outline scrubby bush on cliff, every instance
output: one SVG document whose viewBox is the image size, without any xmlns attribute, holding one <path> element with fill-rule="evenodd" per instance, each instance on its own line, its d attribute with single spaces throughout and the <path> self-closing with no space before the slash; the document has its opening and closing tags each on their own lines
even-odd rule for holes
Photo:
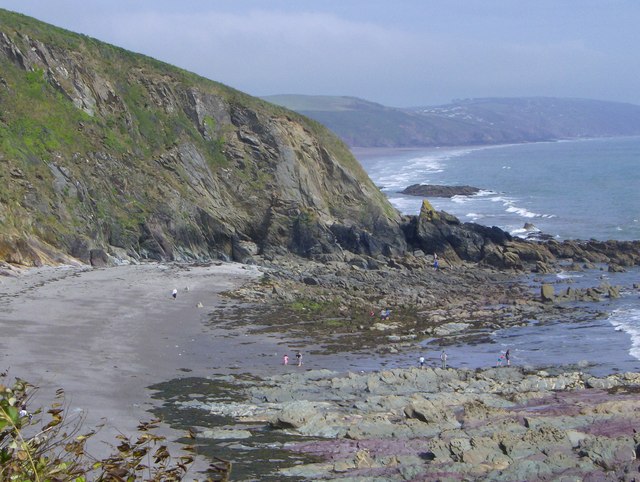
<svg viewBox="0 0 640 482">
<path fill-rule="evenodd" d="M 155 481 L 181 481 L 193 462 L 193 447 L 186 447 L 186 454 L 174 459 L 168 452 L 164 437 L 152 433 L 158 422 L 140 423 L 135 441 L 123 435 L 118 436 L 118 445 L 112 455 L 102 460 L 95 459 L 85 451 L 86 443 L 96 432 L 82 433 L 84 417 L 67 418 L 64 409 L 64 391 L 58 390 L 56 400 L 45 413 L 40 409 L 30 413 L 25 410 L 35 387 L 18 378 L 11 388 L 0 383 L 0 481 L 84 482 L 90 480 L 101 482 L 119 482 L 140 480 Z M 205 480 L 227 481 L 231 465 L 226 464 L 222 467 L 211 466 L 212 475 Z M 7 377 L 2 374 L 0 381 Z"/>
</svg>

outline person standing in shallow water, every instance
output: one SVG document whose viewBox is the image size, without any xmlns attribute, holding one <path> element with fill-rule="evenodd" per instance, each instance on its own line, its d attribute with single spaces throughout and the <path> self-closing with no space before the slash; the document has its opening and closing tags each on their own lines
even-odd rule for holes
<svg viewBox="0 0 640 482">
<path fill-rule="evenodd" d="M 447 367 L 447 359 L 448 357 L 445 351 L 446 350 L 442 350 L 440 358 L 441 358 L 441 367 L 442 369 L 446 369 Z"/>
<path fill-rule="evenodd" d="M 172 292 L 172 296 L 174 300 L 175 299 L 177 298 L 177 294 L 178 292 L 176 288 L 174 288 Z"/>
<path fill-rule="evenodd" d="M 508 348 L 505 353 L 505 358 L 507 367 L 508 366 L 510 366 L 510 351 Z"/>
<path fill-rule="evenodd" d="M 288 355 L 286 353 L 283 357 L 283 363 L 284 365 L 288 365 L 289 359 Z"/>
<path fill-rule="evenodd" d="M 424 356 L 420 356 L 419 359 L 419 365 L 421 369 L 424 367 L 425 360 Z"/>
<path fill-rule="evenodd" d="M 301 366 L 302 364 L 302 354 L 299 350 L 296 354 L 297 364 L 297 366 Z"/>
</svg>

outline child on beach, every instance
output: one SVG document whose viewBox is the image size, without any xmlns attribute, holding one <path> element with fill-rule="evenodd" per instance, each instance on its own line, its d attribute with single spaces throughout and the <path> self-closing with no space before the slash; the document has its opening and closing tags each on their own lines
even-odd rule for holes
<svg viewBox="0 0 640 482">
<path fill-rule="evenodd" d="M 424 356 L 420 356 L 419 359 L 419 365 L 421 369 L 424 367 L 425 360 Z"/>
<path fill-rule="evenodd" d="M 505 356 L 502 354 L 501 353 L 497 361 L 496 366 L 502 366 Z"/>
<path fill-rule="evenodd" d="M 176 300 L 178 291 L 175 287 L 172 292 L 172 296 L 174 300 L 175 298 Z"/>
<path fill-rule="evenodd" d="M 289 359 L 288 354 L 285 354 L 283 357 L 283 363 L 284 365 L 288 365 Z"/>
</svg>

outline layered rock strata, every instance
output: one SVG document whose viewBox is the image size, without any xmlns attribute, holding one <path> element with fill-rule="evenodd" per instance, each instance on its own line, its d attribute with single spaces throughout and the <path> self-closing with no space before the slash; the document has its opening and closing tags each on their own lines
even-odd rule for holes
<svg viewBox="0 0 640 482">
<path fill-rule="evenodd" d="M 640 468 L 637 456 L 640 444 L 637 422 L 640 417 L 640 373 L 629 373 L 597 378 L 581 372 L 550 373 L 543 371 L 529 372 L 519 368 L 502 367 L 476 371 L 449 369 L 398 369 L 380 372 L 343 375 L 327 371 L 315 371 L 270 377 L 255 385 L 245 382 L 246 403 L 184 402 L 184 406 L 205 408 L 215 414 L 231 416 L 239 423 L 258 424 L 262 421 L 278 431 L 317 438 L 313 441 L 286 447 L 291 450 L 314 454 L 322 458 L 322 462 L 281 469 L 281 475 L 307 479 L 362 480 L 634 480 Z"/>
</svg>

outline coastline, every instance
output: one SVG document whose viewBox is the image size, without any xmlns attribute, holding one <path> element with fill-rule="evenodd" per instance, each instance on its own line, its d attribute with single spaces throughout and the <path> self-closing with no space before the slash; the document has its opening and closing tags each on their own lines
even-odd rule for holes
<svg viewBox="0 0 640 482">
<path fill-rule="evenodd" d="M 108 455 L 117 441 L 114 437 L 119 434 L 135 435 L 138 422 L 152 418 L 148 410 L 159 403 L 151 397 L 150 385 L 190 372 L 195 376 L 208 375 L 209 355 L 191 349 L 190 345 L 203 337 L 203 323 L 212 309 L 228 301 L 222 299 L 221 294 L 255 278 L 258 273 L 255 268 L 233 263 L 215 263 L 208 266 L 185 266 L 174 264 L 140 264 L 101 269 L 68 266 L 31 269 L 16 276 L 0 278 L 0 324 L 3 334 L 0 344 L 0 370 L 9 372 L 9 377 L 19 377 L 38 387 L 30 405 L 47 409 L 54 400 L 55 391 L 61 387 L 65 393 L 65 405 L 69 416 L 84 415 L 83 431 L 105 424 L 89 442 L 89 453 L 99 458 Z M 205 332 L 213 354 L 216 343 L 226 343 Z M 162 430 L 171 438 L 178 434 L 165 425 Z M 172 300 L 171 292 L 174 287 L 179 290 L 177 298 Z"/>
<path fill-rule="evenodd" d="M 428 316 L 436 323 L 432 336 L 416 338 L 409 318 L 395 328 L 376 326 L 377 319 L 369 320 L 370 326 L 345 325 L 341 331 L 327 321 L 335 320 L 330 312 L 318 319 L 289 320 L 276 293 L 286 295 L 294 291 L 302 298 L 317 291 L 317 286 L 279 277 L 277 266 L 260 267 L 218 262 L 206 266 L 171 264 L 142 264 L 110 268 L 64 267 L 29 270 L 18 276 L 0 278 L 0 325 L 6 335 L 0 342 L 0 368 L 40 387 L 32 406 L 48 407 L 57 388 L 64 388 L 69 414 L 86 414 L 85 428 L 105 424 L 88 448 L 91 454 L 100 457 L 117 434 L 134 435 L 139 421 L 150 420 L 155 413 L 167 418 L 158 433 L 167 436 L 173 456 L 179 454 L 181 446 L 176 440 L 191 426 L 200 434 L 198 442 L 204 454 L 218 455 L 227 442 L 214 435 L 204 442 L 201 435 L 221 429 L 205 418 L 182 425 L 192 415 L 182 413 L 183 408 L 201 397 L 205 386 L 229 385 L 233 394 L 248 380 L 267 379 L 271 376 L 313 378 L 313 373 L 372 374 L 416 368 L 418 356 L 425 354 L 430 371 L 439 365 L 439 349 L 447 348 L 450 366 L 457 370 L 492 369 L 500 344 L 489 340 L 492 331 L 503 330 L 523 339 L 549 326 L 568 309 L 525 299 L 526 290 L 512 291 L 505 286 L 518 277 L 461 265 L 436 273 L 414 260 L 429 283 L 427 291 L 434 290 L 435 312 Z M 384 268 L 384 276 L 355 269 L 342 272 L 342 282 L 391 277 L 391 285 L 397 285 L 396 276 L 410 284 L 409 269 Z M 295 273 L 304 272 L 322 285 L 325 275 L 334 280 L 335 270 L 307 261 L 288 260 L 282 269 Z M 588 372 L 591 367 L 572 361 L 565 366 L 569 351 L 559 350 L 555 359 L 550 356 L 548 374 L 575 370 Z M 466 330 L 445 333 L 438 330 L 452 328 L 456 320 L 470 320 L 470 312 L 487 318 Z M 282 355 L 287 351 L 292 359 L 296 349 L 304 350 L 304 367 L 282 366 Z M 545 366 L 525 366 L 512 337 L 510 344 L 516 368 L 540 372 Z M 570 330 L 592 329 L 577 318 L 573 325 L 564 326 L 562 318 L 555 328 Z M 539 314 L 544 324 L 528 326 L 522 323 L 532 314 Z M 200 456 L 189 474 L 206 469 L 209 462 Z M 289 455 L 285 437 L 278 442 L 282 458 Z M 606 301 L 599 302 L 576 318 L 600 310 Z M 609 326 L 609 332 L 628 342 L 628 335 Z M 466 291 L 471 305 L 462 309 L 460 294 Z M 462 287 L 459 295 L 448 293 L 455 283 Z M 223 291 L 234 291 L 238 299 L 220 296 Z M 401 321 L 401 312 L 394 312 L 391 322 Z M 557 330 L 549 335 L 558 340 L 564 336 Z M 598 346 L 597 340 L 586 349 L 594 353 Z M 175 300 L 170 297 L 174 287 L 179 291 Z M 379 349 L 367 344 L 377 339 Z M 496 312 L 482 307 L 494 304 Z M 264 275 L 261 284 L 250 284 Z M 612 282 L 621 274 L 611 272 Z M 448 317 L 434 321 L 446 311 Z M 617 355 L 606 361 L 614 365 Z M 512 312 L 518 319 L 509 322 Z M 478 293 L 468 292 L 475 285 Z M 480 278 L 486 283 L 472 284 Z M 235 453 L 228 457 L 246 457 Z"/>
</svg>

